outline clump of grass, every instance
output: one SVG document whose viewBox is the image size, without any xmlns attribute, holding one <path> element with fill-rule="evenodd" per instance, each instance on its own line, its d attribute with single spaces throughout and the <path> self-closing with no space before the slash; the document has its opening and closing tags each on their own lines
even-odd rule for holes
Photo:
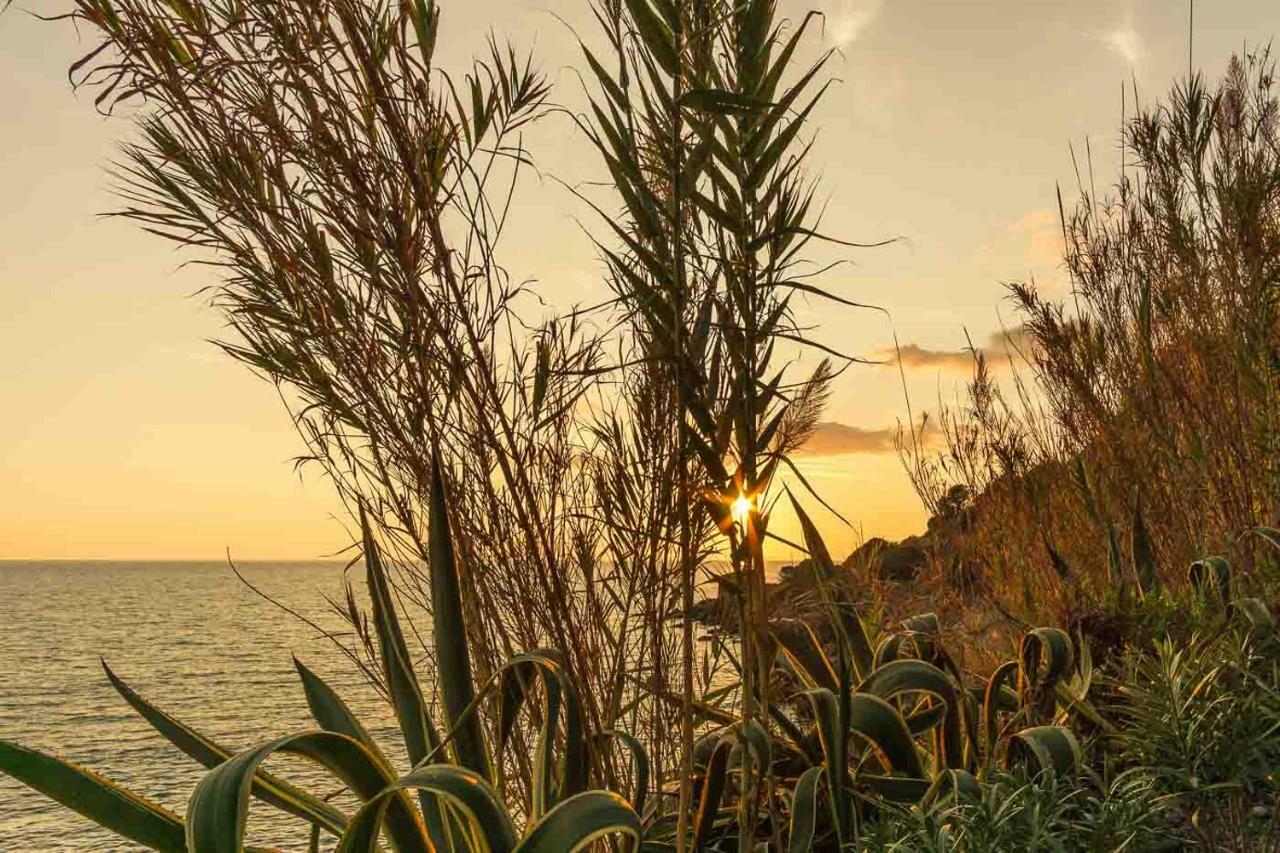
<svg viewBox="0 0 1280 853">
<path fill-rule="evenodd" d="M 1247 570 L 1238 581 L 1259 587 L 1275 562 L 1242 532 L 1277 513 L 1278 412 L 1277 354 L 1280 350 L 1280 151 L 1273 61 L 1266 50 L 1236 58 L 1216 88 L 1197 75 L 1175 87 L 1166 99 L 1139 111 L 1124 125 L 1122 170 L 1110 195 L 1095 193 L 1091 174 L 1082 179 L 1078 205 L 1061 213 L 1070 296 L 1061 302 L 1042 292 L 1033 281 L 1009 286 L 1016 321 L 1009 334 L 1019 368 L 1011 382 L 999 382 L 986 358 L 976 355 L 974 379 L 955 406 L 944 406 L 939 422 L 948 447 L 937 457 L 907 452 L 908 468 L 922 497 L 935 512 L 950 488 L 963 485 L 969 497 L 973 528 L 967 539 L 1003 606 L 1027 619 L 1062 618 L 1070 609 L 1100 603 L 1110 590 L 1128 600 L 1183 582 L 1182 566 L 1222 548 Z"/>
</svg>

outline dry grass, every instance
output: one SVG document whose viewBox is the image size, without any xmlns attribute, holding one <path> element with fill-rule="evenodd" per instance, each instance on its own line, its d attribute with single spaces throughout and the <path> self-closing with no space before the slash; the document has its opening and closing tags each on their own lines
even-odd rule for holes
<svg viewBox="0 0 1280 853">
<path fill-rule="evenodd" d="M 944 408 L 940 420 L 948 448 L 939 455 L 904 453 L 919 493 L 936 510 L 940 497 L 956 484 L 968 489 L 972 527 L 957 557 L 980 563 L 983 592 L 1025 619 L 1062 618 L 1072 609 L 1183 582 L 1189 562 L 1208 553 L 1228 553 L 1253 567 L 1254 543 L 1241 535 L 1260 521 L 1275 521 L 1277 510 L 1277 416 L 1280 274 L 1280 155 L 1273 64 L 1266 51 L 1237 59 L 1215 90 L 1196 77 L 1129 121 L 1124 136 L 1125 168 L 1112 195 L 1103 198 L 1082 187 L 1078 206 L 1062 215 L 1071 297 L 1063 304 L 1040 294 L 1033 281 L 1009 286 L 1018 315 L 1021 370 L 1011 384 L 997 382 L 982 357 L 976 357 L 974 378 L 959 404 Z"/>
</svg>

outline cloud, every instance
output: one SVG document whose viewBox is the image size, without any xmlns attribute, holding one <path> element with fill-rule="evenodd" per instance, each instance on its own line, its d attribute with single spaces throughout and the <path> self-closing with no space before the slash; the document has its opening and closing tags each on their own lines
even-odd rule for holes
<svg viewBox="0 0 1280 853">
<path fill-rule="evenodd" d="M 879 15 L 883 7 L 883 0 L 841 0 L 837 9 L 829 16 L 830 24 L 830 37 L 836 46 L 843 48 L 848 46 L 858 39 Z"/>
<path fill-rule="evenodd" d="M 806 455 L 825 456 L 858 453 L 883 453 L 895 450 L 896 429 L 866 429 L 836 422 L 821 422 L 816 426 L 812 435 L 799 452 Z"/>
<path fill-rule="evenodd" d="M 1131 14 L 1126 14 L 1124 20 L 1114 27 L 1099 34 L 1098 38 L 1105 46 L 1119 56 L 1131 67 L 1138 66 L 1147 53 L 1141 36 L 1137 31 L 1132 22 Z"/>
<path fill-rule="evenodd" d="M 875 352 L 872 356 L 890 366 L 901 366 L 908 369 L 931 368 L 970 370 L 973 365 L 973 355 L 968 348 L 948 349 L 930 349 L 911 342 L 899 346 L 897 350 L 888 346 Z M 1033 343 L 1024 326 L 1019 326 L 1006 330 L 996 330 L 989 335 L 986 341 L 977 345 L 978 349 L 989 357 L 994 356 L 1006 357 L 1017 352 L 1028 353 Z M 1004 358 L 993 362 L 997 366 Z"/>
<path fill-rule="evenodd" d="M 1008 266 L 1016 263 L 1029 268 L 1043 271 L 1060 266 L 1063 260 L 1064 250 L 1061 220 L 1058 211 L 1047 208 L 1040 208 L 1029 212 L 1008 225 L 995 236 L 979 246 L 973 253 L 973 261 L 986 266 Z"/>
<path fill-rule="evenodd" d="M 822 422 L 817 424 L 811 437 L 796 455 L 819 456 L 832 456 L 850 454 L 879 454 L 897 452 L 896 440 L 899 433 L 899 428 L 869 429 L 836 422 Z M 925 430 L 926 444 L 931 443 L 937 432 L 931 427 Z"/>
<path fill-rule="evenodd" d="M 877 352 L 877 356 L 891 364 L 908 368 L 937 367 L 960 369 L 967 369 L 972 366 L 973 360 L 971 353 L 967 350 L 941 350 L 926 348 L 914 343 L 907 343 L 899 347 L 896 351 L 892 348 L 886 348 Z"/>
</svg>

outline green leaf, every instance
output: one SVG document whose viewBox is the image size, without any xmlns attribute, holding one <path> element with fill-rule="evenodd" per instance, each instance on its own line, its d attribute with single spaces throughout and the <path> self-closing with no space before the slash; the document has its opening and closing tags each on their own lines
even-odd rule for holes
<svg viewBox="0 0 1280 853">
<path fill-rule="evenodd" d="M 540 816 L 559 800 L 585 790 L 587 775 L 586 738 L 582 721 L 581 702 L 576 689 L 555 652 L 543 649 L 518 655 L 507 662 L 499 672 L 499 728 L 497 748 L 500 756 L 504 752 L 521 706 L 526 701 L 533 678 L 539 679 L 543 689 L 544 703 L 534 768 L 532 792 L 534 817 Z M 563 712 L 565 753 L 557 768 L 553 752 Z"/>
<path fill-rule="evenodd" d="M 866 630 L 852 602 L 835 601 L 831 603 L 835 610 L 836 622 L 840 629 L 840 634 L 852 657 L 855 670 L 859 673 L 866 673 L 872 668 L 874 656 Z M 811 519 L 793 495 L 788 492 L 791 503 L 801 525 L 806 547 L 810 557 L 829 575 L 834 573 L 835 567 L 829 551 Z"/>
<path fill-rule="evenodd" d="M 880 796 L 891 802 L 903 804 L 912 804 L 920 802 L 927 795 L 932 783 L 928 779 L 899 776 L 891 776 L 863 773 L 857 778 Z"/>
<path fill-rule="evenodd" d="M 813 849 L 813 842 L 816 830 L 818 797 L 821 790 L 821 784 L 826 771 L 824 766 L 815 766 L 805 771 L 797 781 L 793 794 L 789 832 L 788 853 L 807 853 Z"/>
<path fill-rule="evenodd" d="M 699 111 L 728 116 L 757 114 L 765 111 L 770 107 L 769 103 L 747 95 L 720 89 L 709 89 L 703 88 L 690 90 L 682 95 L 679 102 L 681 106 Z"/>
<path fill-rule="evenodd" d="M 980 783 L 971 773 L 962 769 L 950 768 L 939 773 L 921 801 L 922 807 L 948 801 L 954 804 L 960 805 L 970 802 L 981 802 L 982 790 Z"/>
<path fill-rule="evenodd" d="M 438 451 L 433 453 L 429 521 L 431 587 L 437 668 L 457 762 L 490 780 L 492 773 L 479 716 L 471 711 L 476 697 L 466 627 L 463 611 L 459 574 L 450 529 L 446 493 Z"/>
<path fill-rule="evenodd" d="M 42 753 L 0 740 L 0 771 L 129 841 L 160 851 L 186 851 L 183 821 L 163 807 L 141 797 L 89 770 Z"/>
<path fill-rule="evenodd" d="M 379 551 L 362 506 L 360 512 L 364 556 L 375 631 L 385 680 L 410 762 L 416 766 L 438 749 L 441 742 L 430 717 L 427 705 L 418 682 L 397 616 Z M 438 804 L 430 795 L 421 794 L 420 805 L 433 841 L 440 845 L 446 844 L 447 831 L 445 821 Z"/>
<path fill-rule="evenodd" d="M 901 714 L 885 700 L 870 694 L 857 693 L 851 697 L 849 727 L 851 732 L 861 737 L 875 747 L 883 756 L 892 770 L 914 778 L 922 778 L 924 773 L 919 754 L 909 729 Z"/>
<path fill-rule="evenodd" d="M 346 735 L 358 741 L 387 768 L 391 770 L 392 764 L 383 754 L 372 737 L 336 691 L 295 656 L 293 660 L 300 677 L 311 714 L 322 729 Z"/>
<path fill-rule="evenodd" d="M 942 722 L 940 758 L 944 758 L 948 767 L 960 767 L 963 763 L 962 711 L 956 686 L 947 674 L 933 664 L 920 660 L 904 659 L 891 662 L 872 672 L 858 688 L 859 692 L 874 695 L 886 700 L 891 700 L 904 693 L 927 693 L 943 703 L 945 710 L 941 718 Z M 914 735 L 916 730 L 908 726 Z"/>
<path fill-rule="evenodd" d="M 333 732 L 314 731 L 286 736 L 238 754 L 206 774 L 198 785 L 188 804 L 186 833 L 188 846 L 192 853 L 238 853 L 242 850 L 252 782 L 260 764 L 275 752 L 288 752 L 314 761 L 327 769 L 363 800 L 370 800 L 395 781 L 384 766 L 362 744 L 350 737 Z M 420 823 L 410 832 L 399 832 L 393 824 L 391 841 L 401 853 L 426 853 L 433 848 Z"/>
<path fill-rule="evenodd" d="M 1205 597 L 1215 593 L 1221 603 L 1229 602 L 1231 595 L 1231 568 L 1229 562 L 1223 556 L 1210 556 L 1192 563 L 1188 570 L 1188 579 L 1192 587 L 1200 596 Z"/>
<path fill-rule="evenodd" d="M 563 801 L 537 822 L 516 848 L 517 853 L 574 853 L 587 847 L 595 841 L 611 836 L 621 835 L 629 837 L 637 847 L 641 840 L 641 822 L 635 810 L 621 797 L 613 793 L 595 790 L 579 793 Z"/>
<path fill-rule="evenodd" d="M 1055 685 L 1069 674 L 1074 662 L 1074 653 L 1069 635 L 1059 628 L 1041 627 L 1028 632 L 1023 637 L 1020 649 L 1020 677 L 1027 687 L 1043 687 Z"/>
<path fill-rule="evenodd" d="M 694 832 L 692 850 L 699 851 L 705 849 L 714 827 L 728 779 L 728 762 L 734 743 L 732 739 L 722 737 L 717 740 L 707 762 L 702 781 L 698 804 L 693 823 Z"/>
<path fill-rule="evenodd" d="M 315 720 L 324 730 L 345 735 L 361 743 L 373 758 L 383 766 L 386 777 L 394 776 L 393 766 L 381 751 L 372 737 L 337 693 L 318 676 L 306 667 L 295 657 L 294 662 L 302 680 L 309 707 Z M 413 834 L 418 819 L 408 798 L 401 792 L 390 805 L 389 821 L 394 827 L 392 835 L 398 837 Z"/>
<path fill-rule="evenodd" d="M 1004 711 L 1014 710 L 1017 706 L 1017 699 L 1006 686 L 1016 680 L 1019 670 L 1018 661 L 1007 661 L 996 669 L 988 680 L 984 695 L 983 710 L 984 753 L 989 761 L 994 752 L 995 745 L 1000 736 L 999 727 L 999 714 Z"/>
<path fill-rule="evenodd" d="M 1036 726 L 1017 732 L 1011 739 L 1006 758 L 1006 767 L 1022 765 L 1031 772 L 1049 772 L 1061 774 L 1076 774 L 1083 763 L 1083 756 L 1077 740 L 1070 730 L 1060 726 Z"/>
<path fill-rule="evenodd" d="M 636 29 L 649 53 L 665 72 L 674 77 L 679 74 L 680 63 L 672 32 L 667 26 L 653 11 L 645 0 L 626 0 L 626 4 Z"/>
<path fill-rule="evenodd" d="M 648 752 L 638 739 L 628 733 L 616 730 L 607 730 L 596 736 L 599 741 L 606 742 L 611 739 L 621 742 L 631 754 L 634 780 L 634 791 L 631 802 L 636 813 L 643 813 L 648 791 L 651 772 Z"/>
<path fill-rule="evenodd" d="M 787 619 L 773 621 L 771 628 L 780 650 L 796 675 L 808 684 L 809 689 L 822 687 L 834 691 L 837 687 L 837 676 L 812 628 L 804 621 Z"/>
<path fill-rule="evenodd" d="M 846 793 L 848 789 L 848 760 L 850 693 L 847 682 L 841 684 L 838 694 L 825 688 L 804 693 L 812 708 L 827 770 L 826 777 L 830 802 L 835 816 L 838 831 L 843 832 L 849 813 Z"/>
<path fill-rule="evenodd" d="M 234 752 L 186 725 L 146 700 L 125 683 L 102 661 L 102 665 L 111 684 L 130 706 L 159 733 L 184 753 L 207 769 L 216 767 L 231 757 Z M 346 816 L 332 805 L 269 773 L 260 772 L 254 781 L 252 791 L 255 796 L 273 806 L 324 828 L 335 835 L 340 835 L 347 822 Z"/>
<path fill-rule="evenodd" d="M 366 517 L 361 509 L 363 548 L 376 634 L 379 642 L 381 662 L 395 713 L 401 729 L 410 761 L 416 764 L 439 746 L 440 740 L 431 721 L 399 623 L 379 552 Z"/>
<path fill-rule="evenodd" d="M 1245 616 L 1254 630 L 1270 633 L 1274 632 L 1276 627 L 1275 617 L 1268 606 L 1262 600 L 1252 597 L 1242 597 L 1233 602 L 1234 609 Z"/>
<path fill-rule="evenodd" d="M 491 853 L 506 853 L 515 847 L 516 831 L 504 805 L 486 779 L 470 769 L 446 764 L 434 764 L 416 769 L 403 776 L 365 803 L 353 818 L 338 847 L 338 853 L 374 853 L 384 818 L 395 797 L 411 790 L 425 792 L 449 804 L 451 814 L 463 822 L 469 835 L 482 840 Z"/>
</svg>

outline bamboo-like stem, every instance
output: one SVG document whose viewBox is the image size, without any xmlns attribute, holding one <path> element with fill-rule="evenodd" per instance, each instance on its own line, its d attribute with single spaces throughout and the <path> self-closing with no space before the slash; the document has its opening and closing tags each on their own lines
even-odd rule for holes
<svg viewBox="0 0 1280 853">
<path fill-rule="evenodd" d="M 671 219 L 672 225 L 671 272 L 675 290 L 674 330 L 671 366 L 677 397 L 677 478 L 681 602 L 683 613 L 681 629 L 681 764 L 676 843 L 678 853 L 684 853 L 688 846 L 689 821 L 692 805 L 692 789 L 694 766 L 693 667 L 694 653 L 692 613 L 695 565 L 692 550 L 690 507 L 691 496 L 688 457 L 687 390 L 679 375 L 684 363 L 684 319 L 686 307 L 683 225 L 683 122 L 681 102 L 684 92 L 684 2 L 677 2 L 673 33 L 677 69 L 672 81 L 671 136 Z"/>
</svg>

